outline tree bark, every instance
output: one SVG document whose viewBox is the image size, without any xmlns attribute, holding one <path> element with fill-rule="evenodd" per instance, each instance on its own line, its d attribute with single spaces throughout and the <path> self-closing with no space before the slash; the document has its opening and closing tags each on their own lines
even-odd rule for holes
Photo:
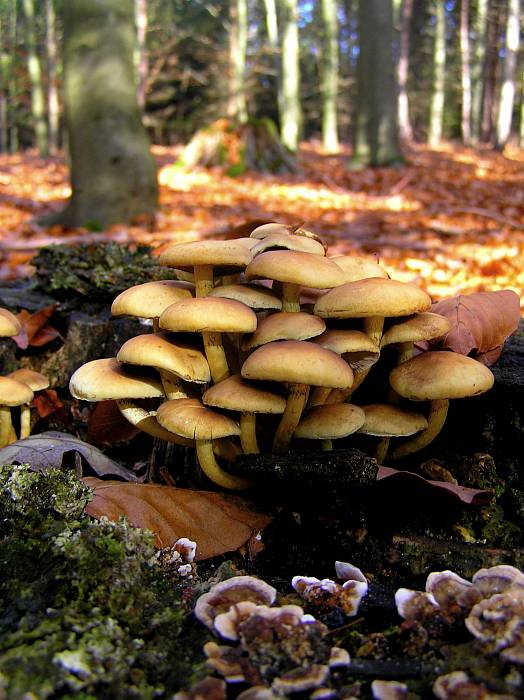
<svg viewBox="0 0 524 700">
<path fill-rule="evenodd" d="M 484 82 L 483 69 L 485 57 L 485 46 L 486 40 L 488 0 L 478 0 L 475 27 L 476 38 L 473 62 L 472 85 L 472 113 L 471 117 L 472 131 L 472 138 L 476 143 L 480 138 L 480 132 L 482 109 L 483 86 Z"/>
<path fill-rule="evenodd" d="M 49 150 L 52 154 L 56 153 L 59 147 L 59 129 L 60 113 L 57 81 L 58 67 L 58 57 L 56 37 L 56 18 L 54 4 L 53 0 L 46 0 L 46 45 L 48 65 L 48 83 L 47 100 L 49 131 Z"/>
<path fill-rule="evenodd" d="M 19 145 L 17 111 L 18 103 L 18 92 L 16 74 L 17 52 L 17 29 L 18 17 L 17 0 L 10 0 L 8 7 L 9 17 L 9 43 L 11 59 L 10 62 L 11 69 L 8 81 L 8 93 L 9 99 L 7 107 L 7 114 L 9 133 L 9 145 L 11 153 L 17 153 Z"/>
<path fill-rule="evenodd" d="M 398 116 L 400 136 L 402 140 L 409 142 L 413 140 L 413 134 L 409 114 L 409 104 L 407 88 L 409 68 L 409 50 L 411 21 L 413 6 L 413 0 L 405 0 L 402 4 L 400 22 L 401 23 L 400 30 L 399 56 L 397 72 L 399 89 L 398 96 Z"/>
<path fill-rule="evenodd" d="M 142 125 L 136 95 L 133 60 L 133 48 L 135 44 L 134 0 L 69 0 L 64 6 L 64 103 L 70 148 L 72 197 L 66 209 L 58 215 L 48 218 L 44 223 L 54 221 L 71 226 L 88 226 L 102 229 L 119 222 L 127 222 L 138 216 L 153 216 L 157 203 L 158 193 L 155 162 L 149 150 L 147 135 Z"/>
<path fill-rule="evenodd" d="M 433 61 L 434 65 L 433 84 L 430 112 L 429 135 L 428 141 L 431 146 L 435 146 L 439 144 L 442 138 L 445 94 L 446 45 L 446 31 L 445 0 L 436 0 L 436 15 L 434 51 Z"/>
<path fill-rule="evenodd" d="M 471 99 L 472 101 L 471 88 L 470 51 L 468 10 L 469 0 L 461 0 L 460 29 L 461 69 L 462 107 L 462 136 L 464 144 L 468 145 L 471 141 Z"/>
<path fill-rule="evenodd" d="M 146 38 L 147 40 L 148 14 L 147 10 L 148 4 L 147 0 L 135 0 L 136 45 L 135 60 L 135 67 L 137 79 L 137 96 L 139 107 L 143 112 L 146 100 L 146 84 L 149 64 Z"/>
<path fill-rule="evenodd" d="M 496 148 L 503 149 L 509 138 L 511 130 L 515 90 L 515 75 L 519 42 L 520 0 L 508 0 L 508 13 L 506 29 L 505 52 L 503 66 L 497 125 Z"/>
<path fill-rule="evenodd" d="M 403 161 L 399 146 L 398 131 L 397 87 L 393 54 L 393 21 L 391 0 L 359 0 L 359 27 L 360 49 L 357 66 L 357 110 L 356 127 L 354 135 L 354 150 L 353 163 L 354 167 L 395 165 Z"/>
<path fill-rule="evenodd" d="M 338 34 L 337 0 L 322 0 L 322 11 L 324 34 L 322 61 L 322 138 L 324 150 L 329 153 L 337 153 L 339 149 L 337 105 L 339 60 L 338 44 L 339 39 Z"/>
<path fill-rule="evenodd" d="M 245 76 L 247 41 L 247 0 L 230 0 L 230 34 L 229 77 L 228 116 L 241 124 L 246 123 L 248 118 L 246 94 Z"/>
<path fill-rule="evenodd" d="M 498 63 L 499 41 L 501 18 L 500 19 L 501 9 L 498 0 L 489 0 L 488 13 L 488 20 L 485 59 L 483 68 L 484 84 L 482 107 L 481 132 L 481 139 L 485 142 L 493 142 L 496 83 L 497 81 L 497 69 Z"/>
<path fill-rule="evenodd" d="M 519 144 L 522 149 L 524 146 L 524 71 L 521 78 L 521 95 L 520 118 Z"/>
<path fill-rule="evenodd" d="M 34 0 L 23 0 L 23 7 L 26 23 L 26 36 L 28 63 L 28 71 L 31 83 L 31 106 L 32 116 L 34 124 L 36 145 L 40 155 L 45 156 L 48 154 L 48 137 L 45 110 L 45 104 L 41 65 L 37 50 L 35 24 L 35 7 Z"/>
<path fill-rule="evenodd" d="M 283 17 L 282 52 L 281 62 L 282 66 L 282 93 L 280 119 L 281 125 L 281 138 L 284 145 L 292 152 L 296 152 L 298 146 L 302 120 L 300 100 L 300 76 L 299 53 L 298 10 L 297 0 L 282 0 Z"/>
</svg>

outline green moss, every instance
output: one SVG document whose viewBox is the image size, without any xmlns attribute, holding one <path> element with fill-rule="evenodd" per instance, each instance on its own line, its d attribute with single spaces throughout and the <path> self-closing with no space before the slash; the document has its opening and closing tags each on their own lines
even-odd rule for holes
<svg viewBox="0 0 524 700">
<path fill-rule="evenodd" d="M 57 299 L 86 298 L 90 300 L 108 303 L 118 294 L 131 286 L 148 281 L 173 277 L 172 271 L 160 265 L 151 255 L 151 248 L 145 245 L 127 246 L 111 242 L 107 243 L 49 246 L 44 248 L 33 258 L 32 263 L 36 268 L 36 284 L 47 293 L 52 293 Z"/>
<path fill-rule="evenodd" d="M 161 698 L 200 673 L 200 666 L 193 661 L 196 653 L 200 657 L 201 637 L 197 638 L 194 645 L 179 639 L 187 614 L 168 571 L 159 565 L 150 533 L 131 527 L 127 522 L 93 521 L 83 513 L 90 491 L 71 474 L 57 469 L 33 473 L 28 465 L 0 467 L 0 688 L 5 688 L 7 700 L 18 698 L 31 691 L 38 698 Z"/>
</svg>

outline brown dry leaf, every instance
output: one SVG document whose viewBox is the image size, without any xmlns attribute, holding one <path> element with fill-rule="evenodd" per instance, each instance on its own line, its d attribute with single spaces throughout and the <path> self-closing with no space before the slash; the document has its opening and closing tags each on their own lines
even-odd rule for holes
<svg viewBox="0 0 524 700">
<path fill-rule="evenodd" d="M 118 442 L 128 441 L 141 431 L 124 418 L 115 401 L 102 401 L 97 404 L 88 421 L 87 442 L 99 444 L 103 443 L 108 444 L 112 444 Z"/>
<path fill-rule="evenodd" d="M 179 537 L 187 537 L 197 542 L 197 559 L 201 560 L 236 550 L 249 540 L 254 533 L 264 529 L 272 519 L 269 515 L 256 512 L 242 497 L 212 492 L 197 491 L 156 484 L 136 484 L 102 480 L 88 476 L 84 481 L 94 492 L 93 500 L 89 503 L 86 512 L 96 518 L 105 516 L 112 520 L 116 520 L 125 515 L 133 525 L 151 530 L 155 535 L 155 545 L 160 548 L 172 546 Z"/>
<path fill-rule="evenodd" d="M 498 357 L 505 341 L 517 328 L 520 320 L 519 296 L 511 290 L 500 290 L 498 291 L 473 293 L 468 295 L 461 295 L 441 301 L 434 305 L 432 310 L 448 318 L 452 325 L 451 330 L 442 338 L 437 340 L 435 344 L 441 348 L 450 349 L 455 352 L 467 355 L 474 351 L 474 355 L 481 361 L 488 365 L 493 363 Z"/>
<path fill-rule="evenodd" d="M 24 309 L 17 316 L 22 326 L 22 332 L 13 338 L 18 347 L 23 350 L 30 346 L 41 346 L 50 342 L 60 336 L 59 332 L 52 326 L 48 322 L 58 305 L 52 304 L 32 314 Z"/>
<path fill-rule="evenodd" d="M 383 466 L 379 466 L 377 474 L 377 481 L 382 481 L 388 479 L 394 479 L 404 481 L 408 484 L 410 483 L 414 486 L 418 486 L 430 491 L 440 491 L 441 493 L 461 502 L 472 505 L 483 505 L 489 502 L 493 498 L 493 493 L 489 490 L 476 489 L 458 485 L 445 481 L 438 481 L 428 480 L 415 473 Z"/>
<path fill-rule="evenodd" d="M 32 402 L 36 409 L 40 418 L 45 418 L 64 409 L 64 403 L 59 399 L 55 390 L 51 389 L 45 389 L 36 396 L 34 398 Z"/>
</svg>

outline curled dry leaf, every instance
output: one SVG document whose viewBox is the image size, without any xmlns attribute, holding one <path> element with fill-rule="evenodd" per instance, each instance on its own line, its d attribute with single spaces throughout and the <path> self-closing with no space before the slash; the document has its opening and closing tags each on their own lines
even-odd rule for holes
<svg viewBox="0 0 524 700">
<path fill-rule="evenodd" d="M 36 396 L 34 398 L 32 402 L 36 409 L 40 418 L 45 418 L 51 415 L 55 414 L 64 410 L 64 404 L 59 398 L 56 391 L 52 389 L 45 389 Z"/>
<path fill-rule="evenodd" d="M 83 481 L 94 490 L 93 498 L 86 508 L 86 512 L 96 518 L 105 516 L 114 521 L 125 515 L 133 525 L 151 530 L 155 535 L 155 543 L 159 548 L 170 547 L 182 536 L 197 542 L 196 560 L 202 560 L 238 549 L 269 524 L 271 516 L 255 511 L 243 498 L 226 494 L 185 489 L 155 484 L 136 484 L 102 480 L 88 476 Z"/>
<path fill-rule="evenodd" d="M 498 290 L 500 291 L 481 292 L 458 296 L 441 301 L 434 305 L 432 311 L 448 318 L 452 325 L 450 330 L 446 335 L 429 344 L 465 355 L 473 353 L 477 359 L 487 365 L 493 364 L 499 357 L 504 342 L 518 327 L 520 317 L 519 296 L 511 290 Z"/>
<path fill-rule="evenodd" d="M 141 431 L 131 424 L 122 414 L 115 401 L 108 400 L 97 403 L 89 419 L 88 424 L 87 439 L 89 443 L 102 444 L 110 444 L 127 441 L 136 435 Z"/>
<path fill-rule="evenodd" d="M 12 338 L 19 348 L 23 350 L 30 346 L 42 346 L 61 336 L 59 332 L 52 326 L 48 323 L 49 319 L 53 314 L 59 304 L 52 304 L 43 308 L 32 314 L 25 310 L 16 315 L 22 326 L 22 332 Z"/>
</svg>

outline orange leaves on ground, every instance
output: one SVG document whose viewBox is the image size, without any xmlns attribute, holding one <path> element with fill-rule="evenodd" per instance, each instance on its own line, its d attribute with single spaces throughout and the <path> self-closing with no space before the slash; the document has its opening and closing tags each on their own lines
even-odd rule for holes
<svg viewBox="0 0 524 700">
<path fill-rule="evenodd" d="M 102 480 L 89 476 L 83 480 L 94 492 L 93 500 L 87 505 L 86 512 L 96 518 L 105 516 L 114 521 L 125 515 L 133 525 L 154 531 L 156 547 L 171 547 L 179 537 L 187 537 L 197 543 L 197 559 L 201 560 L 236 550 L 265 528 L 271 520 L 270 516 L 257 512 L 241 497 L 211 492 L 180 489 L 176 487 L 152 484 L 136 484 Z"/>
<path fill-rule="evenodd" d="M 129 440 L 140 432 L 140 431 L 124 418 L 115 401 L 102 401 L 97 403 L 89 419 L 88 423 L 87 442 L 97 444 L 112 444 Z"/>
<path fill-rule="evenodd" d="M 52 325 L 48 323 L 58 304 L 52 304 L 32 314 L 24 309 L 17 316 L 22 326 L 22 332 L 13 338 L 15 342 L 20 349 L 24 350 L 29 346 L 43 346 L 61 335 Z"/>
<path fill-rule="evenodd" d="M 64 403 L 59 399 L 55 390 L 51 389 L 45 389 L 37 394 L 34 398 L 32 403 L 35 407 L 40 418 L 45 418 L 64 410 Z"/>
<path fill-rule="evenodd" d="M 477 359 L 489 365 L 498 359 L 504 342 L 518 327 L 520 317 L 519 296 L 511 290 L 498 291 L 461 295 L 441 301 L 433 306 L 433 311 L 447 317 L 452 325 L 450 331 L 442 338 L 437 341 L 435 345 L 466 355 L 473 352 Z"/>
</svg>

